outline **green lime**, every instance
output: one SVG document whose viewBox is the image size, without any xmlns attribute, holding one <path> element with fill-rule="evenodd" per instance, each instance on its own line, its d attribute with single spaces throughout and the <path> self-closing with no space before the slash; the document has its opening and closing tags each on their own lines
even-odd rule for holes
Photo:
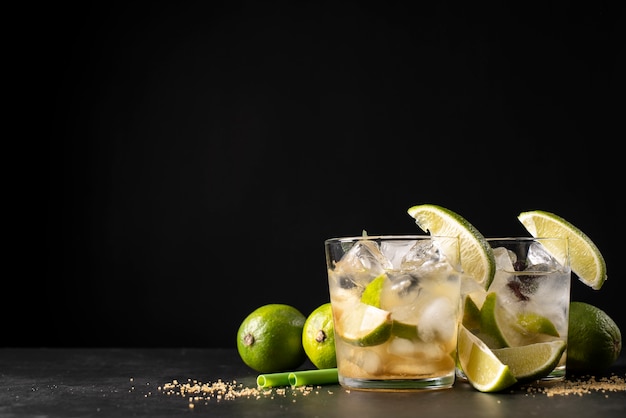
<svg viewBox="0 0 626 418">
<path fill-rule="evenodd" d="M 384 284 L 387 279 L 387 275 L 384 273 L 371 281 L 366 287 L 361 297 L 361 302 L 373 306 L 377 308 L 381 308 L 381 295 Z M 394 319 L 392 322 L 392 326 L 391 333 L 396 336 L 407 339 L 418 339 L 418 334 L 417 325 L 409 323 L 402 322 Z"/>
<path fill-rule="evenodd" d="M 558 364 L 566 347 L 565 341 L 561 340 L 531 344 L 523 346 L 497 349 L 491 350 L 502 363 L 507 365 L 518 382 L 525 382 L 538 380 L 549 375 Z"/>
<path fill-rule="evenodd" d="M 268 304 L 258 308 L 249 314 L 242 322 L 237 333 L 237 346 L 239 354 L 244 363 L 256 371 L 263 373 L 271 373 L 292 370 L 302 365 L 307 358 L 302 343 L 302 335 L 306 317 L 298 310 L 290 305 L 280 304 Z"/>
<path fill-rule="evenodd" d="M 489 292 L 486 297 L 480 312 L 480 326 L 481 336 L 490 347 L 495 348 L 514 347 L 543 342 L 547 342 L 559 337 L 559 334 L 554 324 L 547 318 L 534 312 L 525 312 L 513 313 L 504 308 L 500 307 L 496 292 Z"/>
<path fill-rule="evenodd" d="M 485 289 L 489 287 L 494 277 L 495 271 L 495 261 L 492 248 L 481 233 L 467 220 L 455 212 L 437 205 L 429 204 L 415 205 L 407 210 L 409 215 L 414 218 L 417 225 L 425 232 L 429 232 L 433 235 L 458 237 L 460 242 L 460 248 L 461 266 L 464 272 L 471 277 Z"/>
<path fill-rule="evenodd" d="M 601 371 L 607 369 L 616 361 L 620 354 L 622 346 L 621 332 L 614 320 L 604 311 L 597 307 L 587 303 L 574 301 L 570 303 L 567 356 L 566 366 L 568 371 Z"/>
<path fill-rule="evenodd" d="M 393 320 L 392 330 L 392 334 L 398 337 L 407 339 L 414 340 L 419 338 L 417 325 L 403 322 L 395 320 Z"/>
<path fill-rule="evenodd" d="M 378 345 L 383 343 L 389 339 L 391 335 L 392 325 L 391 313 L 367 304 L 359 303 L 352 309 L 342 315 L 336 325 L 335 331 L 339 337 L 351 344 L 364 347 Z"/>
<path fill-rule="evenodd" d="M 517 380 L 507 365 L 502 363 L 483 341 L 469 331 L 468 329 L 461 325 L 458 340 L 458 362 L 469 383 L 476 389 L 482 392 L 496 392 L 501 391 L 517 383 Z"/>
<path fill-rule="evenodd" d="M 476 332 L 480 330 L 480 310 L 471 295 L 466 295 L 464 303 L 462 321 L 463 325 L 471 331 Z"/>
<path fill-rule="evenodd" d="M 382 291 L 383 286 L 388 276 L 384 273 L 372 280 L 365 288 L 361 296 L 361 302 L 375 307 L 380 308 L 381 306 L 380 296 Z"/>
<path fill-rule="evenodd" d="M 509 347 L 510 344 L 504 334 L 504 330 L 509 327 L 504 323 L 508 322 L 509 324 L 514 323 L 514 320 L 510 318 L 501 318 L 505 314 L 499 310 L 497 304 L 497 295 L 494 291 L 487 294 L 487 295 L 480 311 L 480 331 L 486 335 L 483 338 L 488 345 L 493 348 L 498 348 Z"/>
<path fill-rule="evenodd" d="M 606 263 L 598 248 L 590 238 L 577 227 L 561 217 L 555 214 L 545 211 L 536 210 L 519 213 L 518 219 L 533 237 L 545 237 L 568 238 L 571 268 L 581 281 L 590 287 L 596 290 L 600 289 L 607 278 Z M 543 243 L 556 259 L 563 259 L 562 255 L 558 253 L 557 249 L 551 249 L 548 243 Z"/>
<path fill-rule="evenodd" d="M 307 318 L 304 324 L 302 336 L 302 345 L 309 359 L 318 369 L 333 368 L 337 367 L 335 347 L 334 328 L 332 312 L 332 308 L 330 303 L 324 303 L 311 312 Z"/>
<path fill-rule="evenodd" d="M 559 337 L 559 333 L 554 324 L 549 319 L 534 312 L 524 312 L 517 315 L 517 325 L 522 329 L 524 334 L 528 335 L 539 334 L 544 334 L 548 336 Z"/>
</svg>

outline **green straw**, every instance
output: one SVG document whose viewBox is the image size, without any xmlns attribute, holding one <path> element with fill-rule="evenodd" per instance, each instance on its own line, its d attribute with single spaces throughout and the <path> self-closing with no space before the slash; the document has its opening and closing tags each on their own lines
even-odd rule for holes
<svg viewBox="0 0 626 418">
<path fill-rule="evenodd" d="M 320 369 L 301 371 L 264 374 L 257 375 L 257 385 L 261 388 L 283 386 L 298 386 L 315 385 L 334 384 L 338 383 L 338 373 L 337 368 L 330 368 L 326 369 Z"/>
<path fill-rule="evenodd" d="M 257 385 L 262 388 L 268 387 L 281 386 L 286 386 L 290 384 L 289 380 L 289 376 L 292 372 L 285 372 L 281 373 L 263 374 L 257 376 Z"/>
<path fill-rule="evenodd" d="M 329 368 L 327 369 L 321 369 L 302 371 L 298 371 L 289 373 L 288 379 L 291 386 L 321 385 L 328 384 L 334 384 L 338 383 L 338 373 L 337 368 Z"/>
</svg>

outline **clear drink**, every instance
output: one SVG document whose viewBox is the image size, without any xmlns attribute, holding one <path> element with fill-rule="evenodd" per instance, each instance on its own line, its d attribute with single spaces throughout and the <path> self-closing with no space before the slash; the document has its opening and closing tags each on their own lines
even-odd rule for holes
<svg viewBox="0 0 626 418">
<path fill-rule="evenodd" d="M 487 290 L 481 289 L 464 289 L 465 296 L 471 299 L 464 302 L 463 324 L 486 343 L 491 348 L 513 347 L 561 339 L 567 344 L 571 277 L 567 239 L 555 238 L 527 238 L 486 238 L 493 250 L 496 261 L 496 271 L 494 279 Z M 553 380 L 564 379 L 566 372 L 566 349 L 558 365 L 544 380 Z"/>
<path fill-rule="evenodd" d="M 368 390 L 402 390 L 448 388 L 454 384 L 457 336 L 461 313 L 460 296 L 461 273 L 459 265 L 459 245 L 458 238 L 423 236 L 366 236 L 330 239 L 325 242 L 330 298 L 334 316 L 337 365 L 340 384 L 345 387 Z"/>
</svg>

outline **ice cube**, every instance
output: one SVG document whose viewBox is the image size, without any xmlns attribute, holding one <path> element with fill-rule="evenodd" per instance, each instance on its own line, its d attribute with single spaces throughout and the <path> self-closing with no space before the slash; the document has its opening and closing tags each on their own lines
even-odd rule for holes
<svg viewBox="0 0 626 418">
<path fill-rule="evenodd" d="M 421 288 L 419 282 L 419 277 L 413 274 L 405 273 L 389 274 L 389 279 L 384 283 L 380 297 L 381 307 L 391 311 L 396 319 L 403 320 L 415 315 L 413 313 L 416 300 L 420 294 Z"/>
<path fill-rule="evenodd" d="M 404 257 L 415 244 L 417 242 L 414 240 L 392 240 L 388 241 L 383 241 L 380 246 L 380 250 L 383 255 L 389 260 L 391 264 L 393 269 L 400 269 L 402 261 Z"/>
<path fill-rule="evenodd" d="M 515 253 L 509 250 L 504 247 L 493 248 L 493 253 L 495 258 L 496 268 L 498 270 L 511 272 L 515 271 L 514 265 L 517 261 L 517 257 Z"/>
<path fill-rule="evenodd" d="M 379 354 L 375 350 L 365 349 L 359 349 L 354 351 L 354 355 L 351 360 L 358 366 L 370 374 L 375 374 L 380 373 L 383 366 L 382 360 Z"/>
<path fill-rule="evenodd" d="M 416 344 L 410 340 L 403 338 L 396 337 L 391 340 L 389 344 L 388 349 L 389 354 L 390 354 L 402 357 L 410 357 L 414 355 L 416 351 Z"/>
<path fill-rule="evenodd" d="M 363 240 L 354 244 L 343 256 L 336 266 L 335 271 L 342 275 L 343 279 L 352 283 L 344 283 L 343 286 L 350 285 L 355 285 L 361 287 L 366 286 L 373 278 L 378 276 L 386 270 L 392 267 L 391 263 L 381 252 L 378 244 L 373 241 L 367 240 Z"/>
<path fill-rule="evenodd" d="M 417 268 L 428 262 L 435 262 L 440 260 L 442 256 L 436 246 L 429 240 L 422 240 L 415 243 L 404 256 L 401 262 L 401 268 L 406 270 Z"/>
<path fill-rule="evenodd" d="M 527 253 L 528 267 L 524 270 L 543 271 L 552 271 L 560 269 L 560 263 L 551 256 L 541 244 L 537 243 L 533 243 L 529 246 L 528 255 Z"/>
<path fill-rule="evenodd" d="M 457 308 L 458 304 L 452 302 L 447 298 L 443 297 L 439 297 L 432 300 L 423 310 L 419 319 L 418 330 L 419 337 L 422 341 L 429 342 L 437 340 L 446 341 L 452 338 L 457 330 L 456 325 L 458 320 L 457 315 Z"/>
</svg>

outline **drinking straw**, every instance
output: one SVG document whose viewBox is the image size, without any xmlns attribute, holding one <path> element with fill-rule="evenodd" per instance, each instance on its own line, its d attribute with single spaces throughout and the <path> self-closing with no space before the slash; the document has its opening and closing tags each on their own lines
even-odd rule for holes
<svg viewBox="0 0 626 418">
<path fill-rule="evenodd" d="M 338 383 L 338 373 L 337 368 L 329 368 L 327 369 L 321 369 L 301 371 L 297 371 L 289 373 L 288 379 L 291 386 L 321 385 Z"/>
<path fill-rule="evenodd" d="M 329 368 L 327 369 L 318 369 L 301 371 L 261 374 L 257 376 L 257 384 L 260 388 L 281 386 L 285 386 L 289 385 L 294 387 L 299 386 L 314 385 L 333 384 L 338 383 L 338 375 L 337 368 Z"/>
<path fill-rule="evenodd" d="M 281 386 L 286 386 L 290 384 L 289 380 L 289 376 L 292 372 L 285 372 L 281 373 L 261 374 L 257 376 L 257 385 L 262 388 L 268 387 Z"/>
</svg>

